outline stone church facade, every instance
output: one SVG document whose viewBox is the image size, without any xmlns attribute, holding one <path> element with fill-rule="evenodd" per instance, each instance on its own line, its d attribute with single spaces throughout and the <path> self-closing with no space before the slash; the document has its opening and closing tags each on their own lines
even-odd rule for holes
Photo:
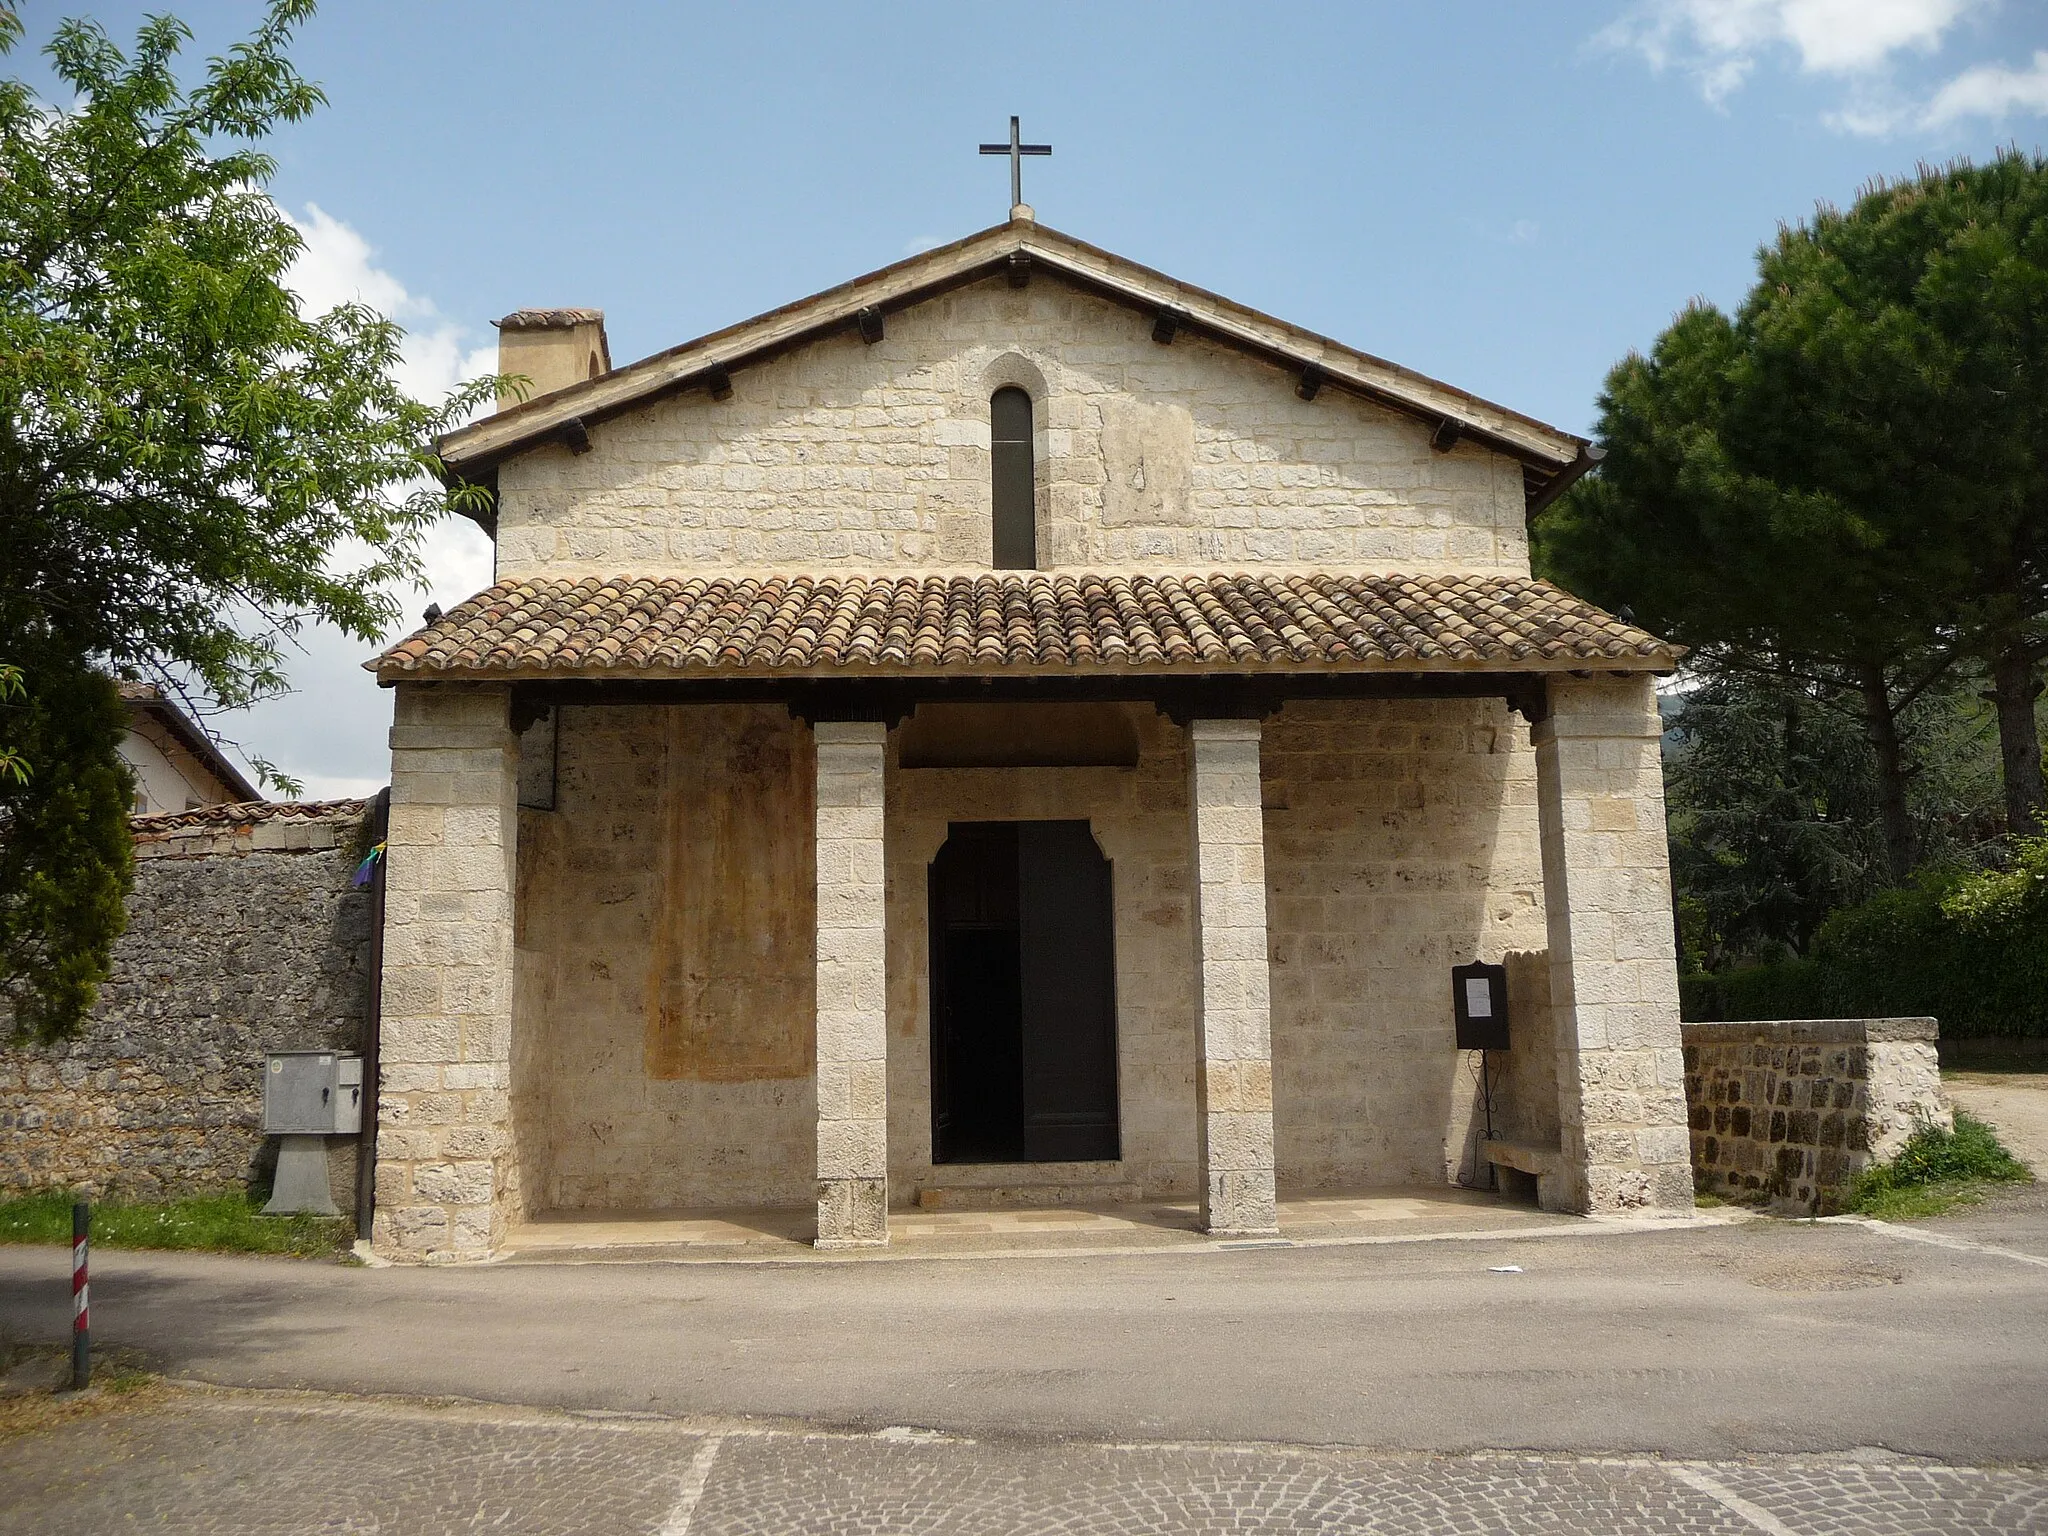
<svg viewBox="0 0 2048 1536">
<path fill-rule="evenodd" d="M 890 1209 L 921 1199 L 1192 1200 L 1212 1233 L 1271 1233 L 1280 1193 L 1485 1180 L 1487 1159 L 1541 1172 L 1545 1204 L 1590 1213 L 1691 1208 L 1654 682 L 1677 658 L 1660 640 L 1529 577 L 1526 520 L 1591 463 L 1584 441 L 1056 234 L 1020 211 L 1009 223 L 644 361 L 612 370 L 595 311 L 524 311 L 503 322 L 506 362 L 538 390 L 444 440 L 447 472 L 493 490 L 496 583 L 371 664 L 396 693 L 383 975 L 375 1244 L 389 1256 L 440 1261 L 488 1255 L 527 1214 L 815 1204 L 821 1246 L 884 1243 Z M 1453 1037 L 1451 966 L 1476 959 L 1508 963 L 1512 1046 L 1492 1061 L 1490 1105 Z"/>
</svg>

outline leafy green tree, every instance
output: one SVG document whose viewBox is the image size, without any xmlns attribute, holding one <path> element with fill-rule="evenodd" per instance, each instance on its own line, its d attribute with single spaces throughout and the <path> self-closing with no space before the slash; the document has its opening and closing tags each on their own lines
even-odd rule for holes
<svg viewBox="0 0 2048 1536">
<path fill-rule="evenodd" d="M 278 126 L 306 118 L 324 99 L 286 57 L 293 31 L 312 14 L 311 0 L 274 0 L 256 31 L 182 87 L 174 68 L 190 32 L 173 17 L 149 18 L 126 53 L 90 20 L 61 23 L 45 53 L 70 102 L 52 106 L 19 79 L 0 82 L 0 658 L 23 669 L 31 697 L 47 698 L 85 662 L 231 708 L 285 687 L 283 644 L 312 618 L 372 643 L 398 615 L 392 589 L 420 576 L 419 542 L 426 525 L 478 490 L 443 492 L 431 442 L 492 391 L 486 379 L 433 406 L 409 398 L 395 380 L 401 331 L 360 305 L 307 317 L 284 280 L 302 241 L 262 189 L 274 166 L 257 145 Z M 92 763 L 39 758 L 35 750 L 112 752 L 100 737 L 65 737 L 26 752 L 31 777 L 51 787 L 88 776 Z M 56 875 L 19 849 L 44 848 L 18 823 L 0 823 L 0 870 L 18 883 Z M 49 980 L 44 1033 L 75 1021 L 90 993 Z M 35 988 L 57 973 L 12 971 L 0 955 L 0 986 Z M 24 34 L 14 11 L 0 7 L 0 51 L 14 48 Z M 111 836 L 81 842 L 113 859 Z"/>
<path fill-rule="evenodd" d="M 128 728 L 128 712 L 112 679 L 86 665 L 32 667 L 27 695 L 0 712 L 0 755 L 13 755 L 35 766 L 24 777 L 0 776 L 0 994 L 16 1037 L 48 1041 L 69 1033 L 88 1008 L 106 972 L 111 948 L 125 924 L 124 900 L 132 871 L 133 847 L 126 820 L 134 783 L 116 751 Z"/>
<path fill-rule="evenodd" d="M 1817 698 L 1812 685 L 1793 678 L 1765 679 L 1749 672 L 1711 674 L 1690 693 L 1675 720 L 1666 776 L 1674 886 L 1679 894 L 1680 939 L 1690 968 L 1719 971 L 1735 961 L 1804 952 L 1829 911 L 1862 899 L 1884 883 L 1885 855 L 1877 823 L 1875 774 L 1855 719 Z"/>
<path fill-rule="evenodd" d="M 1823 207 L 1811 224 L 1787 228 L 1760 254 L 1758 283 L 1733 319 L 1702 303 L 1688 308 L 1646 357 L 1630 356 L 1611 373 L 1600 405 L 1605 464 L 1538 526 L 1538 555 L 1549 574 L 1609 605 L 1623 604 L 1720 665 L 1795 677 L 1856 696 L 1876 765 L 1890 872 L 1901 879 L 1918 858 L 1908 806 L 1912 745 L 1901 725 L 1914 701 L 1965 665 L 1990 679 L 2001 741 L 2007 824 L 2018 835 L 2039 831 L 2043 796 L 2034 678 L 2048 645 L 2048 194 L 2048 161 L 2010 152 L 1981 168 L 1963 164 L 1870 189 L 1847 213 Z"/>
<path fill-rule="evenodd" d="M 1699 673 L 1672 721 L 1666 775 L 1672 863 L 1682 949 L 1688 970 L 1720 970 L 1734 964 L 1808 951 L 1829 913 L 1865 901 L 1892 882 L 1877 805 L 1881 787 L 1861 721 L 1860 699 L 1826 690 L 1802 678 L 1709 668 Z M 1983 703 L 1966 687 L 1949 686 L 1925 691 L 1902 716 L 1902 727 L 1918 746 L 1907 808 L 1913 842 L 1927 859 L 1965 867 L 1996 832 L 2000 792 L 1994 728 Z"/>
<path fill-rule="evenodd" d="M 1809 227 L 1785 230 L 1760 259 L 1759 282 L 1739 322 L 1750 341 L 1739 418 L 1729 430 L 1746 458 L 1781 485 L 1874 515 L 1888 560 L 1884 599 L 1909 591 L 1939 627 L 1932 641 L 1970 659 L 1989 680 L 1998 721 L 2009 827 L 2020 836 L 2040 833 L 2045 794 L 2035 705 L 2038 665 L 2048 650 L 2048 159 L 2008 150 L 1981 167 L 1963 162 L 1897 182 L 1875 184 L 1846 212 L 1822 208 Z"/>
<path fill-rule="evenodd" d="M 0 663 L 0 707 L 5 707 L 8 703 L 21 700 L 26 693 L 20 667 Z M 14 748 L 0 746 L 0 781 L 26 782 L 29 772 L 26 760 Z"/>
<path fill-rule="evenodd" d="M 1612 369 L 1601 397 L 1598 435 L 1607 454 L 1598 473 L 1572 490 L 1536 527 L 1536 560 L 1542 573 L 1610 608 L 1628 607 L 1640 621 L 1695 650 L 1694 663 L 1718 674 L 1749 673 L 1768 687 L 1801 686 L 1834 700 L 1851 699 L 1876 760 L 1877 791 L 1872 813 L 1884 834 L 1885 865 L 1901 879 L 1917 859 L 1906 788 L 1911 774 L 1900 723 L 1916 698 L 1940 682 L 1955 660 L 1950 649 L 1927 639 L 1935 625 L 1888 549 L 1886 518 L 1918 513 L 1885 488 L 1854 501 L 1779 479 L 1757 466 L 1744 430 L 1753 409 L 1752 341 L 1739 322 L 1702 303 L 1683 311 L 1647 357 L 1634 353 Z"/>
</svg>

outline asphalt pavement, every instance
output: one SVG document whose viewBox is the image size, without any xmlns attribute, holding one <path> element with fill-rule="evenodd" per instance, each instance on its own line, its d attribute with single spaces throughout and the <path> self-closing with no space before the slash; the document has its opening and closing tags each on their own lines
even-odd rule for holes
<svg viewBox="0 0 2048 1536">
<path fill-rule="evenodd" d="M 229 1386 L 463 1398 L 536 1407 L 756 1420 L 866 1433 L 894 1424 L 964 1436 L 1054 1436 L 1090 1442 L 1282 1443 L 1401 1453 L 1525 1452 L 1702 1459 L 1883 1452 L 1955 1463 L 2048 1463 L 2048 1215 L 2031 1191 L 2012 1207 L 1908 1232 L 1853 1224 L 1763 1221 L 1657 1232 L 1609 1233 L 1590 1223 L 1521 1239 L 1305 1249 L 1208 1249 L 1080 1257 L 829 1264 L 589 1264 L 369 1269 L 258 1258 L 106 1252 L 96 1256 L 93 1317 L 101 1340 L 138 1349 L 167 1374 Z M 62 1339 L 70 1308 L 62 1249 L 0 1249 L 0 1326 L 11 1339 Z"/>
</svg>

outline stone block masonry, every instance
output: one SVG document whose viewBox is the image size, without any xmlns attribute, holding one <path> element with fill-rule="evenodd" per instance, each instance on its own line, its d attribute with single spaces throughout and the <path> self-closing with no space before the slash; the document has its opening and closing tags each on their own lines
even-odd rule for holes
<svg viewBox="0 0 2048 1536">
<path fill-rule="evenodd" d="M 1271 1045 L 1271 1012 L 1259 722 L 1255 720 L 1196 720 L 1189 726 L 1198 1016 L 1198 1090 L 1203 1226 L 1215 1234 L 1277 1234 Z"/>
<path fill-rule="evenodd" d="M 990 559 L 990 396 L 1000 385 L 1024 386 L 1033 398 L 1038 564 L 1044 570 L 1283 568 L 1528 572 L 1521 465 L 1470 442 L 1436 454 L 1423 424 L 1335 391 L 1304 403 L 1286 373 L 1185 332 L 1170 348 L 1150 340 L 1150 320 L 1049 277 L 1018 291 L 996 277 L 891 314 L 883 342 L 836 336 L 733 373 L 731 397 L 712 402 L 700 391 L 627 412 L 591 429 L 589 453 L 548 446 L 501 465 L 497 577 L 908 569 L 986 572 Z"/>
<path fill-rule="evenodd" d="M 1370 1185 L 1488 1182 L 1478 1155 L 1477 1058 L 1456 1055 L 1448 969 L 1474 958 L 1509 964 L 1513 1049 L 1492 1058 L 1495 1133 L 1551 1146 L 1557 1143 L 1557 1097 L 1547 1007 L 1549 990 L 1534 759 L 1523 724 L 1498 700 L 1387 700 L 1293 702 L 1263 723 L 1260 753 L 1265 801 L 1267 920 L 1271 975 L 1276 1173 L 1282 1193 L 1355 1190 Z"/>
<path fill-rule="evenodd" d="M 1538 808 L 1544 870 L 1563 1163 L 1568 1170 L 1566 1203 L 1591 1215 L 1650 1209 L 1689 1213 L 1692 1201 L 1660 750 L 1661 726 L 1652 679 L 1643 676 L 1617 680 L 1551 679 L 1548 716 L 1531 730 L 1537 754 Z"/>
<path fill-rule="evenodd" d="M 390 1257 L 435 1263 L 487 1257 L 521 1207 L 510 1107 L 513 954 L 513 894 L 517 833 L 517 739 L 509 727 L 509 691 L 501 687 L 409 685 L 398 688 L 392 732 L 393 778 L 387 860 L 377 1200 L 373 1238 L 378 1252 Z"/>
<path fill-rule="evenodd" d="M 776 705 L 566 706 L 556 726 L 557 809 L 521 811 L 513 1093 L 521 1188 L 530 1211 L 813 1206 L 816 1201 L 814 732 Z M 1289 704 L 1260 735 L 1276 1182 L 1286 1192 L 1485 1179 L 1473 1149 L 1475 1076 L 1453 1053 L 1447 967 L 1473 956 L 1510 958 L 1517 1048 L 1496 1064 L 1496 1125 L 1502 1133 L 1556 1145 L 1534 758 L 1521 725 L 1498 701 L 1373 700 Z M 1147 1199 L 1194 1199 L 1200 1188 L 1188 732 L 1142 704 L 1126 710 L 1140 750 L 1136 767 L 903 767 L 899 728 L 885 765 L 889 1200 L 900 1210 L 931 1185 L 929 867 L 956 821 L 1085 819 L 1113 868 L 1121 1159 L 1091 1176 L 1139 1186 Z M 1030 729 L 1040 705 L 985 706 L 1003 731 Z M 701 997 L 718 1012 L 686 1028 L 677 1011 Z M 677 1067 L 657 1044 L 675 1038 L 689 1046 Z M 1499 1069 L 1519 1062 L 1528 1070 L 1510 1086 Z"/>
<path fill-rule="evenodd" d="M 0 1050 L 0 1194 L 69 1186 L 103 1196 L 145 1199 L 236 1189 L 267 1177 L 275 1146 L 260 1131 L 263 1055 L 273 1049 L 362 1050 L 370 997 L 370 892 L 349 885 L 364 842 L 364 802 L 233 805 L 134 819 L 137 861 L 126 930 L 115 946 L 111 973 L 80 1036 L 61 1045 Z M 356 1138 L 331 1140 L 331 1186 L 344 1211 L 353 1205 Z"/>
<path fill-rule="evenodd" d="M 815 1201 L 813 764 L 811 730 L 778 706 L 740 705 L 558 706 L 547 756 L 559 773 L 553 809 L 520 811 L 513 1089 L 521 1188 L 530 1210 L 804 1207 Z"/>
<path fill-rule="evenodd" d="M 881 1245 L 888 1239 L 887 1039 L 886 912 L 884 869 L 884 800 L 887 727 L 879 722 L 819 723 L 816 727 L 816 1050 L 818 1247 L 841 1248 Z"/>
<path fill-rule="evenodd" d="M 1762 1200 L 1803 1213 L 1828 1213 L 1864 1167 L 1895 1157 L 1915 1130 L 1929 1124 L 1952 1129 L 1953 1118 L 1940 1093 L 1936 1022 L 1932 1017 L 1864 1020 L 1813 1020 L 1686 1024 L 1682 1032 L 1693 1166 L 1699 1189 L 1733 1199 Z"/>
</svg>

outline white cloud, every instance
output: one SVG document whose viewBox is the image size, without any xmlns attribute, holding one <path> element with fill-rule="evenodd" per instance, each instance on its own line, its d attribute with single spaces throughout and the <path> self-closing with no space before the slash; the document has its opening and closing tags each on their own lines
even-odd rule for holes
<svg viewBox="0 0 2048 1536">
<path fill-rule="evenodd" d="M 2030 68 L 2017 69 L 2001 65 L 1980 65 L 1964 71 L 1937 91 L 1921 116 L 1927 126 L 1944 126 L 1966 117 L 1998 118 L 2016 114 L 2048 115 L 2048 49 L 2035 52 Z"/>
<path fill-rule="evenodd" d="M 408 392 L 423 400 L 438 401 L 464 381 L 496 370 L 495 343 L 471 348 L 469 331 L 442 314 L 429 298 L 411 293 L 396 277 L 373 264 L 375 252 L 359 231 L 309 202 L 304 219 L 286 213 L 305 243 L 285 277 L 286 286 L 299 296 L 303 313 L 321 314 L 343 303 L 359 302 L 401 324 L 407 332 L 398 377 Z"/>
<path fill-rule="evenodd" d="M 1600 33 L 1597 40 L 1607 46 L 1638 51 L 1657 71 L 1676 67 L 1693 76 L 1706 100 L 1719 106 L 1743 85 L 1763 56 L 1780 52 L 1795 53 L 1801 71 L 1854 79 L 1881 74 L 1901 51 L 1933 53 L 1956 22 L 1993 0 L 1641 0 L 1626 14 Z"/>
<path fill-rule="evenodd" d="M 360 667 L 375 649 L 324 625 L 309 626 L 286 651 L 293 692 L 234 715 L 215 717 L 214 725 L 250 753 L 265 757 L 302 782 L 310 798 L 349 797 L 369 793 L 387 781 L 391 695 Z M 320 313 L 344 302 L 358 301 L 400 323 L 406 330 L 397 377 L 409 393 L 422 400 L 439 401 L 461 382 L 496 370 L 495 344 L 474 345 L 475 333 L 441 313 L 428 297 L 411 292 L 396 276 L 376 265 L 374 249 L 358 230 L 311 203 L 302 217 L 288 214 L 306 244 L 285 279 L 307 313 Z M 491 583 L 493 550 L 489 538 L 469 520 L 450 516 L 427 531 L 422 550 L 428 591 L 400 590 L 401 634 L 415 627 L 428 600 L 449 608 Z"/>
<path fill-rule="evenodd" d="M 1824 123 L 1835 130 L 1863 137 L 1879 137 L 1891 133 L 1915 115 L 1910 103 L 1872 97 L 1823 114 Z"/>
<path fill-rule="evenodd" d="M 2035 54 L 2030 68 L 1985 63 L 1963 70 L 1925 99 L 1901 90 L 1893 80 L 1893 63 L 1901 54 L 1937 54 L 1951 30 L 1973 13 L 1989 10 L 1999 0 L 1636 0 L 1631 9 L 1595 37 L 1599 45 L 1638 53 L 1658 72 L 1674 68 L 1690 76 L 1708 103 L 1722 108 L 1769 55 L 1793 57 L 1802 73 L 1832 77 L 1846 85 L 1847 103 L 1823 114 L 1825 123 L 1840 131 L 1865 136 L 1885 135 L 1903 127 L 1940 128 L 1966 118 L 2048 114 L 2048 49 Z"/>
<path fill-rule="evenodd" d="M 1542 233 L 1540 222 L 1526 218 L 1518 218 L 1504 225 L 1474 218 L 1466 221 L 1471 231 L 1489 243 L 1518 246 L 1533 245 L 1540 241 Z"/>
</svg>

